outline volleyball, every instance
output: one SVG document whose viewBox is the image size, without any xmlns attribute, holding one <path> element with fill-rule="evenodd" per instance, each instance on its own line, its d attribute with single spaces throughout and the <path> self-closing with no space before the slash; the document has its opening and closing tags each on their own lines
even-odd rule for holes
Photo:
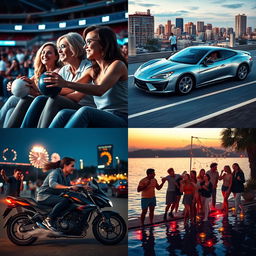
<svg viewBox="0 0 256 256">
<path fill-rule="evenodd" d="M 13 95 L 17 97 L 22 98 L 28 95 L 30 91 L 30 89 L 27 85 L 27 82 L 19 78 L 15 80 L 14 80 L 12 84 L 12 88 L 11 90 Z"/>
</svg>

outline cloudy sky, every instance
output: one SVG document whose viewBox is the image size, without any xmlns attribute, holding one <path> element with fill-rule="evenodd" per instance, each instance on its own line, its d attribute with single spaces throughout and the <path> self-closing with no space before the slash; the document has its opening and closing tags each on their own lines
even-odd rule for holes
<svg viewBox="0 0 256 256">
<path fill-rule="evenodd" d="M 172 21 L 175 25 L 175 19 L 178 17 L 184 17 L 184 24 L 188 22 L 192 22 L 203 21 L 206 23 L 211 23 L 215 26 L 220 27 L 234 27 L 235 21 L 235 15 L 240 14 L 247 14 L 247 26 L 252 26 L 250 27 L 256 28 L 256 0 L 185 0 L 181 1 L 173 0 L 130 0 L 129 3 L 129 13 L 132 14 L 136 11 L 145 12 L 148 8 L 155 17 L 155 28 L 160 24 L 165 24 L 168 19 Z"/>
</svg>

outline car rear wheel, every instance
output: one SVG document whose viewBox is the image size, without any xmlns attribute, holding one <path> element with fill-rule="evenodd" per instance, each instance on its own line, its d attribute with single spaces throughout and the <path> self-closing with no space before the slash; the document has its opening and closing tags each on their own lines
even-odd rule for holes
<svg viewBox="0 0 256 256">
<path fill-rule="evenodd" d="M 187 74 L 187 75 L 182 76 L 178 81 L 176 86 L 176 90 L 178 94 L 185 95 L 189 93 L 192 89 L 194 86 L 194 80 L 192 76 Z"/>
<path fill-rule="evenodd" d="M 249 72 L 249 69 L 247 65 L 246 64 L 242 64 L 238 67 L 237 74 L 237 79 L 241 81 L 242 80 L 244 80 L 247 76 Z"/>
</svg>

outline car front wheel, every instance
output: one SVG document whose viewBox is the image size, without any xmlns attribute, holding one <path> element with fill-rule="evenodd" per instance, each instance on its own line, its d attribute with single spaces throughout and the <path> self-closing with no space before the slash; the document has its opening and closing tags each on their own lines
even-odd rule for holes
<svg viewBox="0 0 256 256">
<path fill-rule="evenodd" d="M 242 80 L 244 80 L 247 76 L 249 72 L 249 69 L 247 65 L 246 64 L 242 64 L 238 67 L 237 74 L 237 79 L 241 81 Z"/>
<path fill-rule="evenodd" d="M 192 89 L 194 86 L 194 80 L 192 76 L 187 74 L 188 75 L 185 75 L 180 78 L 179 79 L 176 86 L 176 90 L 178 94 L 185 95 L 189 93 Z"/>
</svg>

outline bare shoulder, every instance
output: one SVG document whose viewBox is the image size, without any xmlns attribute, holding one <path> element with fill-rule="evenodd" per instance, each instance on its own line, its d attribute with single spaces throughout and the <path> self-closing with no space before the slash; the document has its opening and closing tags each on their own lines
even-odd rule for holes
<svg viewBox="0 0 256 256">
<path fill-rule="evenodd" d="M 123 61 L 119 60 L 114 60 L 116 61 L 113 61 L 110 65 L 111 68 L 118 69 L 127 69 L 127 67 L 125 63 Z"/>
</svg>

